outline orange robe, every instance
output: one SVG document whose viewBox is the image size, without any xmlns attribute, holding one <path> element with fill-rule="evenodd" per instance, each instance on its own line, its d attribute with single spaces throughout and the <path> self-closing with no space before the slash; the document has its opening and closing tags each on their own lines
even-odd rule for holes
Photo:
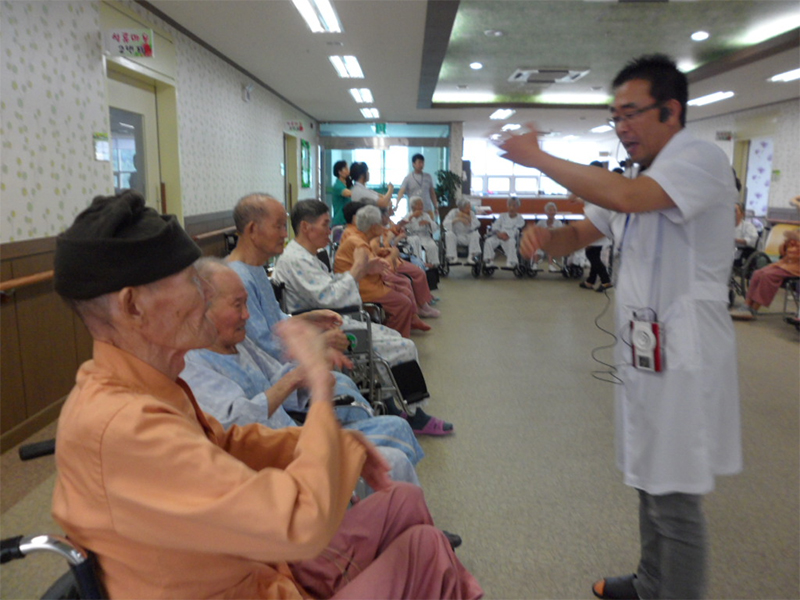
<svg viewBox="0 0 800 600">
<path fill-rule="evenodd" d="M 315 557 L 328 545 L 341 523 L 367 454 L 358 438 L 341 430 L 328 403 L 313 404 L 304 427 L 273 430 L 257 425 L 224 429 L 216 420 L 203 414 L 183 380 L 173 381 L 135 356 L 102 342 L 94 342 L 94 359 L 83 364 L 59 419 L 56 460 L 58 471 L 53 503 L 53 516 L 73 541 L 97 554 L 111 598 L 305 598 L 309 594 L 295 581 L 287 563 Z"/>
</svg>

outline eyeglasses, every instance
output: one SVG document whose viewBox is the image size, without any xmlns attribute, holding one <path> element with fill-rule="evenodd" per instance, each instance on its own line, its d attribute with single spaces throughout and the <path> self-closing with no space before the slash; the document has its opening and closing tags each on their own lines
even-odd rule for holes
<svg viewBox="0 0 800 600">
<path fill-rule="evenodd" d="M 657 102 L 643 108 L 634 110 L 626 114 L 618 115 L 609 118 L 608 123 L 612 128 L 617 128 L 620 123 L 626 122 L 634 119 L 643 113 L 661 106 L 662 102 Z"/>
</svg>

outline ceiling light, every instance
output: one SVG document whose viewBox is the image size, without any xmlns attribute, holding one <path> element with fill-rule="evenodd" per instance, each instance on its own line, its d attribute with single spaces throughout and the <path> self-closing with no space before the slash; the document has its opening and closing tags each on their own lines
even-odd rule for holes
<svg viewBox="0 0 800 600">
<path fill-rule="evenodd" d="M 611 131 L 612 131 L 613 128 L 609 125 L 602 125 L 591 129 L 590 131 L 593 133 L 605 133 Z"/>
<path fill-rule="evenodd" d="M 329 58 L 334 67 L 341 78 L 364 78 L 363 72 L 355 56 L 330 56 Z"/>
<path fill-rule="evenodd" d="M 694 106 L 703 106 L 712 103 L 724 100 L 734 96 L 734 92 L 730 91 L 725 92 L 718 92 L 700 97 L 689 101 L 687 105 Z"/>
<path fill-rule="evenodd" d="M 479 62 L 474 62 L 470 63 L 470 68 L 474 70 L 479 70 L 483 68 L 483 64 Z"/>
<path fill-rule="evenodd" d="M 579 139 L 579 136 L 571 134 L 566 136 L 565 136 L 561 139 L 564 141 L 570 141 L 572 140 Z"/>
<path fill-rule="evenodd" d="M 521 124 L 506 124 L 500 129 L 503 131 L 513 131 L 517 130 L 521 128 Z"/>
<path fill-rule="evenodd" d="M 773 82 L 788 82 L 796 80 L 800 77 L 800 69 L 796 69 L 789 71 L 775 75 L 767 80 Z"/>
<path fill-rule="evenodd" d="M 693 33 L 690 36 L 692 40 L 698 42 L 707 40 L 711 36 L 708 32 L 700 30 Z"/>
<path fill-rule="evenodd" d="M 516 111 L 512 109 L 499 109 L 490 115 L 490 119 L 495 120 L 503 120 L 508 118 L 513 115 Z"/>
<path fill-rule="evenodd" d="M 365 103 L 369 104 L 374 102 L 373 97 L 371 91 L 367 88 L 353 88 L 349 90 L 349 91 L 352 96 L 357 103 Z"/>
<path fill-rule="evenodd" d="M 342 33 L 342 28 L 339 19 L 329 0 L 292 0 L 295 6 L 313 33 Z"/>
<path fill-rule="evenodd" d="M 504 34 L 504 32 L 500 30 L 494 30 L 490 29 L 484 31 L 484 35 L 488 37 L 502 37 Z"/>
<path fill-rule="evenodd" d="M 377 108 L 362 108 L 361 111 L 362 115 L 366 118 L 374 118 L 376 119 L 380 117 L 379 112 Z"/>
</svg>

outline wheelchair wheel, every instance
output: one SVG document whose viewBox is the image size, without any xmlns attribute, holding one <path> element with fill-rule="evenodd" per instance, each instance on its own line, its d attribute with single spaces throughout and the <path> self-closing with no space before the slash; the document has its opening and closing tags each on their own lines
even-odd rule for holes
<svg viewBox="0 0 800 600">
<path fill-rule="evenodd" d="M 80 600 L 81 598 L 79 589 L 72 571 L 67 571 L 54 582 L 43 594 L 42 600 Z"/>
<path fill-rule="evenodd" d="M 766 253 L 758 251 L 751 254 L 745 263 L 742 268 L 742 287 L 746 294 L 747 289 L 749 286 L 750 279 L 755 271 L 768 265 L 772 262 L 770 258 Z"/>
<path fill-rule="evenodd" d="M 485 266 L 484 264 L 483 271 L 484 275 L 488 277 L 492 277 L 496 271 L 496 267 L 494 266 Z"/>
<path fill-rule="evenodd" d="M 439 274 L 443 277 L 447 277 L 449 273 L 450 269 L 450 267 L 446 259 L 442 261 L 441 261 L 438 267 Z"/>
<path fill-rule="evenodd" d="M 519 279 L 519 278 L 523 278 L 525 274 L 525 270 L 523 266 L 520 264 L 518 264 L 514 267 L 513 272 L 514 276 Z"/>
<path fill-rule="evenodd" d="M 574 279 L 579 279 L 583 276 L 584 268 L 579 265 L 570 265 L 567 269 L 570 277 Z"/>
<path fill-rule="evenodd" d="M 532 267 L 528 267 L 526 270 L 527 274 L 530 278 L 536 278 L 540 270 Z"/>
<path fill-rule="evenodd" d="M 479 262 L 477 262 L 472 265 L 471 270 L 472 276 L 475 278 L 479 278 L 481 274 L 482 268 L 482 264 Z"/>
</svg>

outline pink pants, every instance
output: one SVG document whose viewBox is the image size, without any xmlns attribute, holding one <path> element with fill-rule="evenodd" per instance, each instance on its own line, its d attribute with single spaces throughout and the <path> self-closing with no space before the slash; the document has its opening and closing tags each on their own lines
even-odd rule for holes
<svg viewBox="0 0 800 600">
<path fill-rule="evenodd" d="M 442 532 L 434 527 L 420 487 L 405 483 L 396 483 L 388 490 L 375 493 L 348 510 L 340 527 L 330 544 L 318 557 L 290 565 L 295 579 L 315 598 L 356 599 L 477 599 L 483 597 L 483 590 L 475 579 L 461 564 Z"/>
<path fill-rule="evenodd" d="M 397 331 L 405 338 L 410 338 L 411 324 L 415 317 L 418 309 L 414 303 L 413 295 L 408 279 L 402 276 L 398 276 L 405 282 L 399 282 L 396 284 L 390 283 L 387 279 L 385 282 L 390 288 L 388 293 L 380 297 L 370 300 L 381 304 L 386 314 L 386 321 L 385 325 Z"/>
<path fill-rule="evenodd" d="M 432 300 L 432 296 L 425 272 L 419 267 L 409 262 L 400 262 L 400 264 L 397 269 L 397 273 L 405 277 L 410 277 L 416 303 L 419 308 Z"/>
<path fill-rule="evenodd" d="M 746 300 L 755 302 L 762 306 L 769 307 L 784 280 L 796 276 L 775 263 L 754 271 L 749 284 Z"/>
</svg>

